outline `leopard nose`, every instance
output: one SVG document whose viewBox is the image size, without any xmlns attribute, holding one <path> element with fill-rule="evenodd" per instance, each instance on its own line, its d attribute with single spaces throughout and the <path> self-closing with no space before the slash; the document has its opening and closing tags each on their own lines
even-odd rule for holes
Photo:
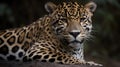
<svg viewBox="0 0 120 67">
<path fill-rule="evenodd" d="M 81 32 L 70 32 L 68 33 L 76 38 L 80 33 Z"/>
</svg>

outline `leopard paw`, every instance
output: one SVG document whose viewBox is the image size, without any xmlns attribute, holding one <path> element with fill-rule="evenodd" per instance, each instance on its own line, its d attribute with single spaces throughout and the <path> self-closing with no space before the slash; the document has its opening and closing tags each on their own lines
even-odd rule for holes
<svg viewBox="0 0 120 67">
<path fill-rule="evenodd" d="M 99 64 L 92 61 L 87 62 L 85 63 L 91 66 L 93 65 L 96 66 L 104 66 L 101 64 Z"/>
</svg>

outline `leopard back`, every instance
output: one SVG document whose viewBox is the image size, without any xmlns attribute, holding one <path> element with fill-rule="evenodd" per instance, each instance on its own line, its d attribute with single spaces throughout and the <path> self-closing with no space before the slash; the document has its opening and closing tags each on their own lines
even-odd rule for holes
<svg viewBox="0 0 120 67">
<path fill-rule="evenodd" d="M 21 61 L 25 55 L 26 52 L 37 39 L 38 37 L 38 33 L 39 35 L 38 29 L 40 32 L 42 25 L 41 27 L 41 22 L 39 22 L 43 19 L 38 19 L 37 21 L 32 23 L 32 24 L 19 28 L 12 29 L 8 29 L 1 31 L 0 32 L 0 60 L 12 61 L 17 60 L 17 61 Z"/>
</svg>

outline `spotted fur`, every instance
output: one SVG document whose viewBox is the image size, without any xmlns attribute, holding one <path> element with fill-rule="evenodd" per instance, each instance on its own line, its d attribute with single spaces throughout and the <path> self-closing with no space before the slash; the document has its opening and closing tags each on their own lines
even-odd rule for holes
<svg viewBox="0 0 120 67">
<path fill-rule="evenodd" d="M 87 64 L 85 63 L 96 65 L 101 65 L 91 62 L 86 62 L 84 59 L 83 49 L 83 45 L 84 41 L 88 38 L 92 29 L 92 22 L 91 17 L 93 16 L 93 12 L 94 12 L 96 8 L 96 4 L 93 2 L 91 2 L 83 6 L 84 5 L 80 5 L 75 2 L 64 3 L 57 6 L 54 4 L 50 2 L 48 2 L 45 6 L 46 9 L 49 13 L 50 14 L 39 19 L 32 24 L 20 28 L 12 29 L 5 30 L 0 32 L 0 58 L 1 60 L 5 60 L 16 61 L 14 60 L 21 61 L 38 60 L 44 62 L 49 62 L 67 64 Z"/>
</svg>

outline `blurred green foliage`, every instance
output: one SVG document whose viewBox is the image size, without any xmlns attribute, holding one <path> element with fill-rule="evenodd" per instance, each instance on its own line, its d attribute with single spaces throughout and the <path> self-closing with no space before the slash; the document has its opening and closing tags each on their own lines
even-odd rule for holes
<svg viewBox="0 0 120 67">
<path fill-rule="evenodd" d="M 94 1 L 98 4 L 98 8 L 96 12 L 94 18 L 94 22 L 96 23 L 93 23 L 95 32 L 94 34 L 96 38 L 95 38 L 93 43 L 91 43 L 96 45 L 94 46 L 98 52 L 96 53 L 99 53 L 98 56 L 103 58 L 120 60 L 120 36 L 119 37 L 120 32 L 119 23 L 119 19 L 118 19 L 120 15 L 120 2 L 119 4 L 118 0 L 96 0 Z"/>
<path fill-rule="evenodd" d="M 120 30 L 119 26 L 120 26 L 119 20 L 120 16 L 120 1 L 118 0 L 91 0 L 92 1 L 97 2 L 95 3 L 99 6 L 94 14 L 93 21 L 93 26 L 94 26 L 92 34 L 93 37 L 86 43 L 86 54 L 87 54 L 104 59 L 111 59 L 120 60 Z M 60 2 L 77 1 L 78 3 L 82 3 L 84 4 L 90 1 L 90 0 L 13 0 L 2 0 L 4 1 L 0 2 L 0 28 L 1 30 L 5 29 L 10 28 L 20 27 L 31 23 L 40 17 L 46 15 L 44 14 L 48 14 L 47 13 L 44 8 L 44 4 L 49 1 L 51 1 L 57 4 L 62 3 Z"/>
</svg>

